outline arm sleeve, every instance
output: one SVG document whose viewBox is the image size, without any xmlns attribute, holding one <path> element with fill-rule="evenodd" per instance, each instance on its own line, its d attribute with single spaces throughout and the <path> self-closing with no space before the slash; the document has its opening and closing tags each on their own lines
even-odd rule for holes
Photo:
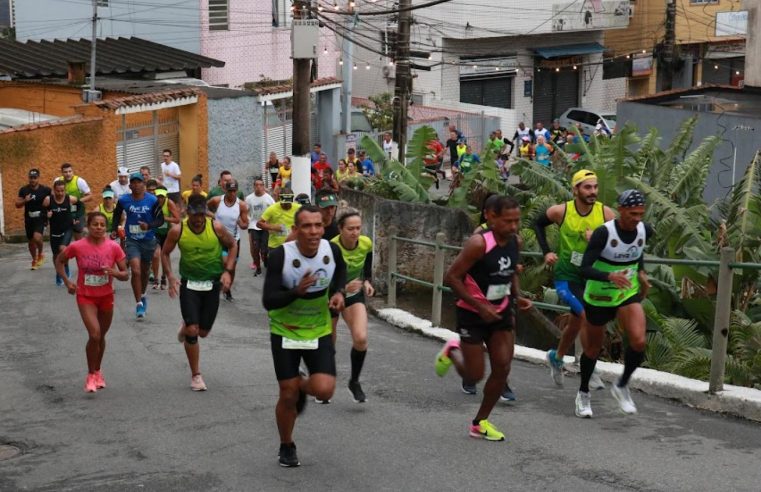
<svg viewBox="0 0 761 492">
<path fill-rule="evenodd" d="M 347 274 L 346 265 L 341 252 L 339 246 L 334 243 L 330 243 L 330 245 L 336 265 L 335 271 L 329 289 L 329 294 L 332 295 L 345 287 Z"/>
<path fill-rule="evenodd" d="M 78 180 L 77 185 L 79 190 L 84 194 L 90 193 L 92 191 L 87 183 L 83 178 L 79 177 Z"/>
<path fill-rule="evenodd" d="M 116 232 L 121 222 L 122 215 L 124 210 L 120 200 L 118 200 L 114 210 L 112 223 L 111 232 Z"/>
<path fill-rule="evenodd" d="M 265 309 L 269 310 L 282 308 L 288 305 L 295 300 L 297 296 L 294 290 L 285 289 L 282 283 L 282 274 L 284 263 L 284 250 L 281 246 L 270 251 L 267 259 L 268 263 L 266 273 L 263 289 L 262 301 Z"/>
<path fill-rule="evenodd" d="M 547 217 L 546 210 L 536 221 L 534 225 L 534 229 L 536 236 L 537 240 L 542 251 L 545 255 L 551 252 L 547 239 L 545 230 L 547 226 L 551 225 L 552 221 Z"/>
<path fill-rule="evenodd" d="M 158 199 L 154 204 L 151 210 L 154 220 L 148 226 L 153 229 L 157 228 L 164 224 L 164 216 L 158 201 Z"/>
<path fill-rule="evenodd" d="M 364 265 L 363 272 L 364 279 L 370 281 L 372 278 L 372 268 L 373 254 L 371 250 L 366 256 Z"/>
<path fill-rule="evenodd" d="M 606 227 L 600 227 L 593 232 L 583 257 L 582 263 L 580 268 L 582 276 L 588 279 L 602 281 L 608 281 L 608 274 L 593 267 L 593 265 L 598 258 L 605 247 L 608 239 L 608 233 Z"/>
</svg>

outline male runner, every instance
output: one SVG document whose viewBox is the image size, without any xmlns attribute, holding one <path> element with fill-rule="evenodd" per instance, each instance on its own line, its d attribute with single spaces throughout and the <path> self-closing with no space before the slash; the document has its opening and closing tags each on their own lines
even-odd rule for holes
<svg viewBox="0 0 761 492">
<path fill-rule="evenodd" d="M 459 299 L 457 303 L 457 327 L 460 338 L 449 339 L 437 356 L 435 366 L 437 375 L 444 376 L 453 363 L 461 377 L 469 381 L 480 381 L 484 375 L 484 360 L 482 344 L 486 344 L 490 360 L 491 372 L 484 387 L 482 403 L 470 427 L 469 436 L 494 441 L 503 441 L 506 436 L 487 420 L 502 391 L 510 369 L 514 343 L 514 305 L 522 310 L 529 309 L 532 304 L 529 299 L 520 297 L 519 278 L 516 268 L 519 263 L 521 242 L 517 234 L 520 222 L 520 206 L 512 197 L 501 196 L 486 203 L 486 217 L 490 227 L 489 231 L 474 235 L 467 240 L 462 250 L 448 270 L 445 276 L 445 283 L 451 287 Z"/>
<path fill-rule="evenodd" d="M 76 240 L 81 239 L 85 224 L 86 204 L 90 202 L 94 198 L 91 194 L 89 185 L 84 179 L 74 174 L 73 168 L 70 163 L 65 163 L 61 166 L 62 176 L 58 178 L 64 180 L 66 195 L 73 196 L 77 199 L 78 203 L 72 206 L 74 239 Z"/>
<path fill-rule="evenodd" d="M 295 214 L 302 205 L 294 203 L 294 193 L 290 188 L 286 187 L 281 190 L 278 201 L 266 208 L 262 214 L 256 225 L 260 228 L 269 232 L 268 243 L 268 247 L 270 251 L 286 242 L 289 234 L 295 222 Z"/>
<path fill-rule="evenodd" d="M 166 271 L 162 270 L 162 274 L 159 282 L 158 270 L 161 263 L 161 252 L 170 227 L 175 224 L 179 224 L 181 220 L 179 205 L 168 198 L 168 191 L 166 187 L 158 184 L 152 193 L 156 196 L 164 218 L 164 223 L 154 231 L 156 235 L 157 243 L 157 247 L 152 262 L 152 272 L 148 280 L 153 282 L 152 290 L 162 289 L 163 290 L 167 288 L 167 280 Z"/>
<path fill-rule="evenodd" d="M 76 205 L 77 201 L 75 197 L 66 195 L 65 190 L 65 183 L 61 180 L 56 180 L 53 185 L 53 192 L 43 202 L 43 206 L 47 211 L 47 218 L 50 230 L 50 244 L 53 261 L 55 261 L 58 255 L 71 243 L 73 231 L 72 205 Z M 57 286 L 64 286 L 64 279 L 57 272 L 55 281 Z M 63 260 L 66 277 L 69 277 L 70 273 L 68 259 Z"/>
<path fill-rule="evenodd" d="M 244 199 L 248 207 L 248 228 L 250 248 L 250 252 L 252 259 L 251 267 L 254 271 L 254 276 L 262 275 L 262 265 L 266 266 L 268 250 L 268 231 L 256 226 L 264 211 L 271 205 L 275 203 L 273 198 L 267 193 L 263 179 L 257 176 L 254 182 L 254 191 Z"/>
<path fill-rule="evenodd" d="M 205 198 L 200 195 L 191 195 L 188 200 L 187 212 L 188 216 L 180 224 L 172 226 L 168 233 L 162 251 L 162 266 L 168 277 L 170 298 L 174 298 L 179 290 L 180 304 L 183 321 L 178 332 L 178 339 L 184 346 L 191 371 L 191 390 L 196 391 L 205 391 L 207 387 L 202 377 L 199 366 L 200 350 L 198 343 L 198 337 L 206 338 L 211 330 L 218 311 L 220 287 L 224 292 L 230 288 L 235 259 L 237 252 L 237 245 L 233 238 L 222 224 L 208 217 Z M 179 245 L 180 253 L 179 268 L 181 280 L 176 279 L 172 274 L 170 254 Z M 223 256 L 223 248 L 230 252 L 225 259 Z"/>
<path fill-rule="evenodd" d="M 34 168 L 29 170 L 28 175 L 28 184 L 20 188 L 15 203 L 15 208 L 24 208 L 24 217 L 25 231 L 28 242 L 28 248 L 29 252 L 32 257 L 31 269 L 36 270 L 44 263 L 43 242 L 43 235 L 46 222 L 46 218 L 43 209 L 43 202 L 51 193 L 51 189 L 39 183 L 40 173 L 38 169 Z"/>
<path fill-rule="evenodd" d="M 137 172 L 130 175 L 130 187 L 133 193 L 120 197 L 114 211 L 112 230 L 112 239 L 118 234 L 118 226 L 121 222 L 123 213 L 126 214 L 125 226 L 126 236 L 125 249 L 128 262 L 131 272 L 131 284 L 136 304 L 136 320 L 141 321 L 145 318 L 147 309 L 147 301 L 146 292 L 150 268 L 156 246 L 156 239 L 154 230 L 164 224 L 164 217 L 158 200 L 154 195 L 146 193 L 145 184 L 141 173 Z"/>
<path fill-rule="evenodd" d="M 248 218 L 248 207 L 245 201 L 237 197 L 238 189 L 238 185 L 237 181 L 233 180 L 225 184 L 225 194 L 222 196 L 217 196 L 208 200 L 208 207 L 210 211 L 214 213 L 215 219 L 222 224 L 235 240 L 237 245 L 236 254 L 230 275 L 231 275 L 230 287 L 224 292 L 225 300 L 229 302 L 233 302 L 233 297 L 231 291 L 235 276 L 235 269 L 238 260 L 240 244 L 240 229 L 247 230 L 249 225 Z M 225 248 L 224 255 L 229 254 Z"/>
<path fill-rule="evenodd" d="M 563 386 L 563 358 L 575 340 L 582 327 L 584 319 L 584 307 L 582 303 L 584 284 L 580 270 L 581 261 L 591 233 L 604 223 L 615 218 L 614 212 L 608 207 L 597 201 L 598 183 L 596 173 L 582 168 L 574 174 L 571 181 L 574 199 L 567 202 L 549 207 L 546 212 L 537 219 L 534 229 L 547 265 L 554 265 L 554 285 L 559 298 L 571 308 L 572 318 L 562 334 L 557 349 L 548 350 L 547 356 L 552 378 L 558 386 Z M 557 254 L 551 251 L 546 236 L 545 228 L 551 224 L 557 224 L 559 228 L 559 241 Z M 598 389 L 604 388 L 604 384 L 597 374 L 593 374 L 592 387 Z"/>
<path fill-rule="evenodd" d="M 616 319 L 627 335 L 628 343 L 624 357 L 624 370 L 622 376 L 610 389 L 624 414 L 633 414 L 637 412 L 628 387 L 630 377 L 643 360 L 646 341 L 646 320 L 641 302 L 646 296 L 650 286 L 643 262 L 646 243 L 653 233 L 652 228 L 641 221 L 645 212 L 645 197 L 639 190 L 630 189 L 623 192 L 618 198 L 619 218 L 608 221 L 593 232 L 580 266 L 581 275 L 587 280 L 584 295 L 586 321 L 583 338 L 584 352 L 580 359 L 581 381 L 575 404 L 575 412 L 578 417 L 589 418 L 593 415 L 589 390 L 589 381 L 592 374 L 604 340 L 607 323 Z"/>
<path fill-rule="evenodd" d="M 297 415 L 303 411 L 307 394 L 328 401 L 334 393 L 336 379 L 335 352 L 331 338 L 330 309 L 341 311 L 344 306 L 345 295 L 342 288 L 346 283 L 346 267 L 338 246 L 322 239 L 324 229 L 320 210 L 314 205 L 300 207 L 295 216 L 296 239 L 270 251 L 263 290 L 263 306 L 268 310 L 271 332 L 271 345 L 276 375 L 279 383 L 280 394 L 276 409 L 276 419 L 281 441 L 279 459 L 280 466 L 291 467 L 299 465 L 292 433 Z M 300 373 L 299 366 L 302 358 L 309 372 L 309 376 Z"/>
</svg>

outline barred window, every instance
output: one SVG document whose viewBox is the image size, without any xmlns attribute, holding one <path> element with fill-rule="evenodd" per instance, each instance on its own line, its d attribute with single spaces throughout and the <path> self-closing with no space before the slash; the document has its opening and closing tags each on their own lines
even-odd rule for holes
<svg viewBox="0 0 761 492">
<path fill-rule="evenodd" d="M 228 0 L 208 0 L 209 8 L 209 30 L 229 30 L 229 7 Z"/>
</svg>

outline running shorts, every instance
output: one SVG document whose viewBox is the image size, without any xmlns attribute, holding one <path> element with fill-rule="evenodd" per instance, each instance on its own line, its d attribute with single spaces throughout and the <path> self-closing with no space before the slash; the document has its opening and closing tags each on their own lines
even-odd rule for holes
<svg viewBox="0 0 761 492">
<path fill-rule="evenodd" d="M 125 247 L 126 256 L 128 261 L 134 258 L 139 258 L 142 262 L 151 263 L 156 249 L 156 238 L 136 240 L 130 238 L 126 238 Z"/>
<path fill-rule="evenodd" d="M 513 328 L 513 314 L 510 308 L 506 309 L 502 314 L 503 318 L 495 322 L 489 323 L 485 322 L 477 313 L 456 306 L 456 326 L 462 342 L 480 344 L 487 342 L 494 331 L 511 331 Z"/>
<path fill-rule="evenodd" d="M 299 376 L 299 366 L 302 358 L 310 374 L 322 373 L 336 376 L 335 351 L 332 341 L 332 335 L 328 334 L 318 339 L 318 348 L 313 350 L 287 349 L 282 348 L 283 336 L 271 334 L 271 347 L 277 381 L 292 379 Z"/>
<path fill-rule="evenodd" d="M 25 220 L 25 231 L 27 240 L 31 240 L 35 233 L 43 234 L 45 226 L 45 218 L 28 218 L 28 216 Z"/>
<path fill-rule="evenodd" d="M 635 295 L 623 301 L 619 306 L 607 307 L 595 306 L 585 302 L 584 305 L 586 318 L 588 323 L 595 326 L 604 326 L 609 322 L 614 320 L 617 316 L 618 308 L 631 304 L 641 302 L 641 298 L 639 295 Z"/>
<path fill-rule="evenodd" d="M 182 279 L 179 293 L 181 314 L 186 326 L 191 325 L 198 325 L 201 331 L 208 332 L 211 330 L 217 314 L 219 306 L 219 296 L 221 285 L 220 281 L 213 282 L 212 290 L 206 291 L 199 291 L 187 289 L 187 279 Z"/>
<path fill-rule="evenodd" d="M 59 253 L 61 248 L 69 245 L 72 239 L 73 231 L 70 229 L 59 235 L 50 234 L 50 245 L 52 252 L 54 256 Z"/>
<path fill-rule="evenodd" d="M 84 230 L 84 228 L 86 223 L 86 219 L 84 215 L 76 215 L 72 216 L 73 222 L 72 228 L 74 233 L 81 234 Z"/>
<path fill-rule="evenodd" d="M 353 295 L 345 297 L 345 308 L 347 308 L 354 304 L 361 303 L 365 304 L 364 286 L 360 291 Z"/>
<path fill-rule="evenodd" d="M 79 294 L 76 295 L 76 300 L 77 304 L 82 305 L 94 305 L 100 311 L 112 311 L 114 306 L 114 295 L 115 294 L 111 293 L 107 295 L 94 297 L 95 296 L 87 296 Z"/>
<path fill-rule="evenodd" d="M 167 236 L 166 234 L 161 235 L 163 234 L 156 233 L 155 235 L 158 247 L 162 250 Z"/>
<path fill-rule="evenodd" d="M 268 240 L 269 236 L 268 231 L 264 230 L 248 229 L 251 244 L 256 248 L 262 249 L 266 252 L 268 248 Z"/>
<path fill-rule="evenodd" d="M 585 286 L 577 282 L 556 280 L 554 283 L 556 291 L 561 301 L 562 301 L 571 308 L 571 313 L 579 318 L 584 311 L 583 297 Z"/>
</svg>

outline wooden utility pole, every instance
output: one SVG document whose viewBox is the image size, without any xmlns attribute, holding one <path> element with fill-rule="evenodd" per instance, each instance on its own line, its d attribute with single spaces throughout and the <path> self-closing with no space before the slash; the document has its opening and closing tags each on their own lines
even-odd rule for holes
<svg viewBox="0 0 761 492">
<path fill-rule="evenodd" d="M 667 0 L 666 11 L 665 34 L 663 45 L 663 57 L 661 58 L 664 62 L 660 69 L 664 70 L 662 79 L 663 83 L 661 90 L 671 90 L 673 86 L 674 69 L 677 63 L 676 56 L 676 5 L 675 0 Z"/>
<path fill-rule="evenodd" d="M 412 78 L 410 60 L 410 28 L 412 20 L 411 10 L 412 6 L 412 0 L 399 0 L 398 30 L 396 50 L 396 68 L 394 110 L 393 137 L 398 144 L 399 153 L 398 158 L 400 162 L 405 163 L 405 158 L 407 134 L 408 111 L 412 87 Z"/>
<path fill-rule="evenodd" d="M 310 150 L 310 97 L 311 59 L 293 57 L 293 86 L 292 131 L 292 155 L 297 156 L 307 155 Z M 309 3 L 303 0 L 293 0 L 293 20 L 304 20 L 309 17 L 308 13 Z"/>
</svg>

